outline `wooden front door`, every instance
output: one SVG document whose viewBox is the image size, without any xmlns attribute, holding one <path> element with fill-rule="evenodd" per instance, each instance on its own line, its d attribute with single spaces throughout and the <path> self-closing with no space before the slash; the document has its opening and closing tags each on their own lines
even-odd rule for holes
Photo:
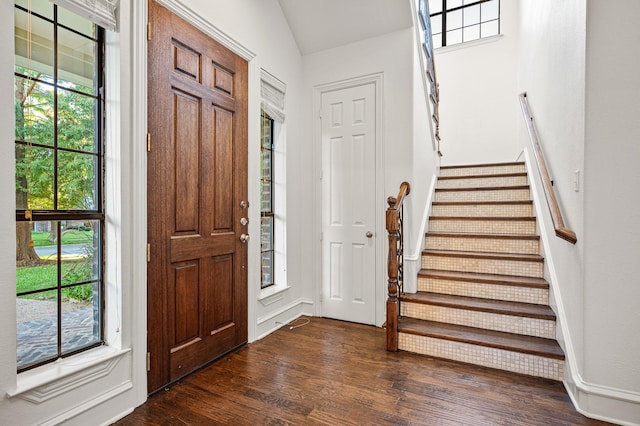
<svg viewBox="0 0 640 426">
<path fill-rule="evenodd" d="M 247 249 L 243 235 L 247 230 L 240 219 L 247 216 L 247 62 L 152 0 L 149 4 L 150 39 L 148 43 L 148 126 L 150 137 L 148 157 L 148 238 L 149 243 L 147 292 L 148 296 L 148 348 L 149 354 L 148 391 L 152 392 L 245 343 L 247 339 Z"/>
</svg>

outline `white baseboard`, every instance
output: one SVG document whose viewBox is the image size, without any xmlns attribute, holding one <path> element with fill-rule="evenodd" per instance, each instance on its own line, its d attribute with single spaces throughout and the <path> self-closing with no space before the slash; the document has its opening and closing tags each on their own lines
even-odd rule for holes
<svg viewBox="0 0 640 426">
<path fill-rule="evenodd" d="M 565 380 L 563 383 L 577 411 L 590 418 L 626 426 L 636 426 L 640 425 L 640 393 L 627 391 L 588 383 L 573 371 L 570 378 L 574 381 Z"/>
<path fill-rule="evenodd" d="M 111 425 L 117 421 L 124 418 L 125 417 L 134 412 L 135 408 L 134 406 L 134 408 L 130 408 L 113 417 L 109 420 L 103 423 L 102 422 L 102 426 L 106 426 Z"/>
<path fill-rule="evenodd" d="M 301 298 L 263 317 L 257 318 L 257 328 L 256 332 L 257 338 L 254 340 L 259 340 L 270 334 L 278 329 L 303 315 L 313 316 L 314 314 L 313 310 L 314 302 L 310 299 Z"/>
<path fill-rule="evenodd" d="M 129 380 L 128 380 L 101 394 L 96 397 L 58 415 L 40 424 L 40 426 L 52 426 L 61 424 L 70 420 L 92 409 L 96 408 L 100 409 L 100 406 L 110 400 L 132 389 L 134 384 Z"/>
</svg>

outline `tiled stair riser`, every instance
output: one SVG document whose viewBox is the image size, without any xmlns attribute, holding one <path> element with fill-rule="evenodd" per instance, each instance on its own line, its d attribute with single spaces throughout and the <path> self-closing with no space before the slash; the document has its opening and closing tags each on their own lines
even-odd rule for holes
<svg viewBox="0 0 640 426">
<path fill-rule="evenodd" d="M 555 321 L 542 319 L 516 316 L 471 310 L 454 308 L 403 301 L 401 304 L 401 315 L 413 318 L 485 329 L 544 338 L 555 339 Z"/>
<path fill-rule="evenodd" d="M 503 260 L 459 257 L 427 255 L 423 254 L 421 262 L 421 268 L 426 269 L 446 270 L 453 271 L 494 274 L 511 275 L 529 277 L 543 277 L 543 264 L 540 262 L 536 262 L 512 260 Z"/>
<path fill-rule="evenodd" d="M 404 333 L 399 333 L 399 349 L 430 356 L 458 361 L 533 376 L 546 378 L 559 381 L 563 380 L 564 374 L 564 361 L 535 355 L 526 354 L 500 349 L 440 339 L 424 336 L 420 336 Z"/>
<path fill-rule="evenodd" d="M 449 280 L 439 279 L 427 277 L 418 277 L 418 291 L 472 297 L 527 303 L 547 305 L 549 302 L 549 293 L 548 289 L 524 287 L 496 284 L 479 283 Z"/>
<path fill-rule="evenodd" d="M 539 240 L 517 239 L 484 238 L 458 237 L 460 236 L 451 237 L 427 235 L 425 241 L 425 247 L 428 249 L 451 250 L 507 253 L 530 254 L 539 254 Z"/>
<path fill-rule="evenodd" d="M 483 166 L 474 167 L 452 168 L 441 168 L 440 172 L 440 176 L 463 176 L 486 175 L 516 173 L 521 173 L 526 172 L 525 164 L 518 164 L 516 165 Z"/>
<path fill-rule="evenodd" d="M 497 201 L 526 201 L 530 200 L 530 193 L 529 189 L 516 189 L 502 190 L 484 190 L 450 191 L 445 190 L 441 191 L 436 190 L 434 200 L 438 202 L 447 202 L 456 201 L 460 202 L 464 201 L 468 202 Z"/>
<path fill-rule="evenodd" d="M 516 205 L 502 204 L 496 205 L 434 205 L 432 208 L 432 216 L 474 217 L 523 217 L 532 216 L 533 209 L 531 204 Z"/>
<path fill-rule="evenodd" d="M 434 198 L 429 225 L 429 232 L 425 237 L 425 248 L 444 252 L 423 252 L 421 265 L 424 269 L 444 271 L 441 279 L 436 271 L 418 276 L 418 291 L 505 301 L 549 305 L 549 290 L 542 281 L 528 279 L 468 277 L 447 274 L 445 271 L 543 278 L 543 263 L 538 255 L 540 248 L 538 239 L 523 237 L 537 235 L 536 221 L 529 219 L 534 213 L 526 176 L 491 176 L 526 172 L 524 164 L 497 164 L 497 165 L 451 168 L 442 167 Z M 492 347 L 490 342 L 477 344 L 457 342 L 453 339 L 429 337 L 431 333 L 427 330 L 425 335 L 399 332 L 399 349 L 421 354 L 556 380 L 563 380 L 564 362 L 551 355 L 547 357 Z M 510 315 L 465 308 L 441 306 L 434 297 L 431 304 L 405 300 L 401 304 L 402 315 L 406 318 L 449 324 L 453 327 L 467 327 L 471 330 L 482 328 L 495 331 L 555 340 L 555 321 L 551 319 L 532 318 L 525 315 Z M 496 253 L 495 258 L 462 253 L 451 257 L 449 251 Z M 497 220 L 492 218 L 522 218 L 509 220 Z M 480 234 L 495 234 L 486 237 Z"/>
<path fill-rule="evenodd" d="M 519 186 L 528 184 L 526 176 L 505 176 L 503 177 L 487 177 L 479 178 L 475 177 L 448 179 L 439 179 L 437 183 L 437 188 L 477 188 L 509 186 Z"/>
<path fill-rule="evenodd" d="M 472 220 L 462 219 L 444 219 L 430 218 L 428 226 L 428 231 L 435 232 L 477 233 L 508 234 L 518 234 L 535 235 L 537 231 L 535 220 L 486 220 L 476 219 Z"/>
</svg>

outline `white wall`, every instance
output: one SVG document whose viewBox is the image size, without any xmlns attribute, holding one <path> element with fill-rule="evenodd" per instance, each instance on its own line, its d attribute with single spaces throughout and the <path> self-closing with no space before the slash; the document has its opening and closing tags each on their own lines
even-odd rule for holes
<svg viewBox="0 0 640 426">
<path fill-rule="evenodd" d="M 640 200 L 637 195 L 640 187 L 640 143 L 640 86 L 638 79 L 640 72 L 640 27 L 637 22 L 640 12 L 640 3 L 633 0 L 617 0 L 604 4 L 598 1 L 587 0 L 586 76 L 586 133 L 584 153 L 584 223 L 585 235 L 584 264 L 584 309 L 585 313 L 584 360 L 584 380 L 602 387 L 631 392 L 636 404 L 632 407 L 608 406 L 611 410 L 606 414 L 615 414 L 640 424 L 640 333 L 631 330 L 640 323 L 640 284 Z M 601 409 L 594 404 L 586 409 Z"/>
<path fill-rule="evenodd" d="M 13 144 L 7 142 L 14 140 L 14 122 L 13 101 L 14 97 L 13 74 L 13 63 L 9 60 L 0 61 L 0 140 L 6 141 L 0 145 L 0 198 L 4 201 L 0 210 L 0 233 L 4 236 L 3 240 L 9 242 L 0 246 L 0 304 L 0 334 L 0 392 L 4 393 L 15 385 L 16 353 L 16 327 L 6 325 L 16 323 L 15 288 L 15 246 L 13 242 L 15 238 L 15 167 L 14 163 L 15 151 Z M 1 2 L 0 7 L 0 37 L 2 49 L 2 57 L 9 58 L 14 56 L 13 30 L 14 8 L 12 2 Z M 5 399 L 0 402 L 3 413 L 9 403 Z"/>
<path fill-rule="evenodd" d="M 304 235 L 296 230 L 311 227 L 311 212 L 305 195 L 312 178 L 303 172 L 312 162 L 301 143 L 301 102 L 302 62 L 296 45 L 276 0 L 238 0 L 230 7 L 227 1 L 168 0 L 161 2 L 175 10 L 193 17 L 226 36 L 255 56 L 250 62 L 249 103 L 250 231 L 249 262 L 249 339 L 254 339 L 305 312 L 311 312 L 311 282 L 306 276 L 313 262 Z M 40 404 L 25 401 L 18 396 L 7 398 L 6 392 L 15 393 L 17 386 L 23 389 L 31 383 L 42 382 L 41 377 L 24 381 L 25 372 L 18 381 L 16 375 L 15 322 L 15 216 L 14 161 L 13 144 L 2 144 L 0 160 L 0 195 L 6 200 L 0 213 L 4 218 L 0 223 L 0 228 L 5 238 L 0 250 L 0 324 L 12 325 L 0 328 L 0 409 L 3 417 L 1 423 L 16 425 L 66 421 L 70 424 L 105 424 L 122 415 L 144 401 L 146 394 L 145 354 L 146 342 L 146 287 L 144 254 L 146 221 L 146 175 L 143 144 L 132 142 L 144 140 L 146 117 L 146 49 L 146 1 L 120 0 L 120 33 L 111 38 L 109 49 L 118 54 L 117 61 L 121 66 L 119 88 L 112 84 L 109 101 L 121 111 L 110 119 L 110 131 L 118 136 L 120 158 L 111 159 L 119 164 L 111 206 L 119 211 L 115 219 L 119 228 L 120 266 L 118 281 L 122 335 L 109 328 L 113 318 L 109 310 L 107 334 L 116 349 L 121 348 L 113 363 L 106 360 L 101 364 L 104 377 L 83 383 Z M 260 72 L 262 68 L 286 84 L 287 148 L 287 219 L 290 229 L 287 240 L 289 289 L 273 297 L 266 304 L 258 303 L 260 278 L 259 247 L 259 123 L 260 103 L 259 94 Z M 0 128 L 6 142 L 13 140 L 13 61 L 3 61 L 0 75 Z M 13 58 L 13 2 L 3 2 L 0 8 L 0 41 L 3 57 Z M 57 372 L 48 367 L 44 369 L 57 376 L 70 372 L 63 367 Z M 107 359 L 105 353 L 95 359 Z"/>
<path fill-rule="evenodd" d="M 304 56 L 303 60 L 305 96 L 304 109 L 308 112 L 303 123 L 306 129 L 305 140 L 314 141 L 313 90 L 318 86 L 377 73 L 383 73 L 382 109 L 382 134 L 378 136 L 382 146 L 383 159 L 378 174 L 382 179 L 382 188 L 378 188 L 376 236 L 378 240 L 376 284 L 377 323 L 381 324 L 384 320 L 384 302 L 386 298 L 386 267 L 387 245 L 383 211 L 387 210 L 386 197 L 397 195 L 401 181 L 409 181 L 413 187 L 408 200 L 408 208 L 405 217 L 412 217 L 405 228 L 408 240 L 406 247 L 414 247 L 417 243 L 428 190 L 430 182 L 425 176 L 435 171 L 434 154 L 429 134 L 428 122 L 430 115 L 425 104 L 421 83 L 415 78 L 414 67 L 418 66 L 414 59 L 414 28 L 410 28 L 396 32 Z M 416 113 L 414 109 L 414 101 L 419 103 L 422 99 L 423 109 Z M 316 281 L 320 281 L 320 267 L 316 265 L 315 273 Z M 315 230 L 320 231 L 320 217 L 316 215 Z M 318 241 L 315 252 L 321 253 Z M 416 95 L 415 89 L 421 90 Z"/>
<path fill-rule="evenodd" d="M 500 1 L 500 36 L 492 38 L 436 49 L 435 62 L 438 81 L 440 85 L 440 128 L 442 140 L 442 165 L 469 164 L 508 161 L 515 161 L 520 152 L 516 143 L 518 111 L 516 84 L 518 51 L 517 35 L 519 1 Z"/>
<path fill-rule="evenodd" d="M 585 1 L 521 0 L 520 29 L 521 46 L 518 91 L 526 90 L 567 226 L 577 233 L 578 241 L 575 247 L 554 236 L 544 196 L 537 205 L 542 227 L 547 229 L 543 240 L 553 283 L 563 328 L 561 337 L 568 356 L 565 384 L 578 410 L 589 416 L 624 424 L 640 424 L 640 367 L 637 362 L 640 351 L 640 338 L 631 324 L 640 324 L 640 287 L 636 285 L 640 266 L 637 261 L 640 250 L 640 202 L 630 194 L 640 183 L 640 173 L 636 161 L 640 154 L 639 137 L 640 92 L 637 77 L 640 70 L 640 57 L 629 52 L 637 52 L 640 32 L 633 18 L 640 16 L 640 4 L 632 0 L 617 0 L 613 2 Z M 522 124 L 518 138 L 524 147 L 526 137 Z M 576 170 L 580 175 L 576 192 Z"/>
<path fill-rule="evenodd" d="M 429 215 L 431 211 L 431 204 L 440 164 L 440 157 L 437 152 L 437 143 L 434 136 L 435 124 L 432 119 L 432 104 L 429 99 L 425 59 L 422 46 L 423 35 L 421 25 L 416 18 L 414 35 L 412 107 L 413 111 L 412 122 L 413 132 L 412 143 L 412 167 L 411 192 L 406 201 L 404 220 L 407 235 L 404 250 L 404 292 L 417 292 L 417 275 L 421 268 L 422 251 L 424 247 L 424 237 Z"/>
<path fill-rule="evenodd" d="M 385 201 L 387 196 L 397 194 L 401 182 L 412 178 L 410 169 L 405 165 L 411 163 L 411 104 L 406 100 L 411 99 L 411 77 L 412 29 L 406 29 L 386 35 L 303 56 L 304 82 L 304 108 L 307 113 L 304 118 L 303 125 L 306 130 L 304 139 L 314 162 L 309 170 L 319 169 L 319 150 L 314 153 L 313 148 L 317 116 L 314 112 L 314 87 L 378 73 L 383 75 L 382 92 L 376 95 L 382 97 L 382 134 L 378 136 L 378 142 L 382 144 L 383 161 L 381 170 L 377 171 L 379 177 L 383 176 L 383 188 L 377 188 L 376 192 L 379 196 L 376 202 L 376 238 L 378 250 L 376 276 L 376 321 L 380 326 L 384 320 L 383 308 L 386 285 L 386 269 L 382 263 L 382 259 L 386 259 L 386 246 L 382 249 L 381 239 L 386 239 L 384 228 L 384 212 L 387 206 Z M 321 287 L 321 264 L 319 260 L 315 267 L 316 299 L 319 298 Z M 320 230 L 320 215 L 316 213 L 314 228 L 319 236 Z M 315 245 L 317 259 L 321 259 L 319 238 Z M 380 159 L 376 158 L 377 165 L 381 165 Z M 318 179 L 313 182 L 319 185 Z M 318 186 L 316 194 L 320 194 Z"/>
<path fill-rule="evenodd" d="M 526 92 L 554 185 L 567 227 L 575 231 L 578 236 L 578 243 L 574 246 L 556 237 L 544 195 L 537 204 L 539 221 L 547 232 L 542 238 L 549 245 L 546 261 L 553 275 L 551 281 L 558 298 L 565 302 L 566 324 L 562 324 L 564 333 L 560 337 L 568 357 L 566 377 L 572 377 L 572 368 L 580 369 L 583 363 L 583 253 L 583 192 L 574 192 L 571 186 L 570 170 L 582 170 L 584 134 L 584 110 L 585 8 L 584 1 L 577 0 L 558 3 L 551 0 L 522 0 L 520 12 L 520 36 L 518 93 Z M 529 157 L 533 158 L 521 113 L 517 120 L 521 130 L 517 138 L 522 147 L 529 150 Z"/>
</svg>

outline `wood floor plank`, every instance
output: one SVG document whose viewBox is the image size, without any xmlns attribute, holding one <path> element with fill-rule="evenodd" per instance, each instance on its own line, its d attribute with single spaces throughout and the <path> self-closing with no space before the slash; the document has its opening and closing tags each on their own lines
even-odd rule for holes
<svg viewBox="0 0 640 426">
<path fill-rule="evenodd" d="M 571 403 L 562 383 L 402 352 L 393 353 L 385 351 L 385 331 L 379 328 L 314 317 L 308 324 L 291 330 L 284 327 L 263 339 L 248 345 L 187 377 L 165 390 L 152 395 L 147 402 L 114 425 L 277 425 L 288 424 L 311 425 L 488 425 L 602 425 L 607 424 L 586 418 L 577 412 Z"/>
</svg>

